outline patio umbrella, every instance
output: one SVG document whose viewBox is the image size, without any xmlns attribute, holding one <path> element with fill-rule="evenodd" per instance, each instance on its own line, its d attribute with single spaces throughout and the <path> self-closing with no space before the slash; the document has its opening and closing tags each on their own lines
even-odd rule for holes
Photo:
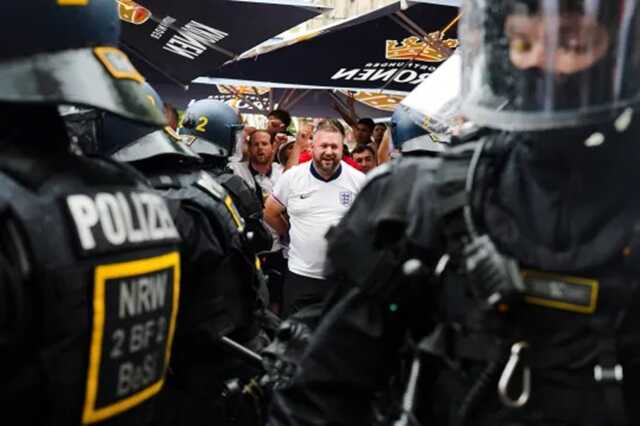
<svg viewBox="0 0 640 426">
<path fill-rule="evenodd" d="M 225 62 L 272 37 L 324 12 L 327 8 L 315 6 L 308 1 L 294 0 L 118 0 L 120 19 L 123 23 L 121 42 L 123 49 L 128 52 L 137 68 L 152 82 L 173 82 L 184 86 L 200 75 L 209 75 Z"/>
<path fill-rule="evenodd" d="M 281 83 L 307 87 L 326 88 L 341 88 L 360 91 L 383 91 L 407 94 L 439 67 L 458 47 L 457 32 L 457 23 L 460 16 L 458 8 L 459 0 L 410 0 L 406 2 L 400 1 L 340 23 L 267 48 L 258 48 L 242 56 L 241 60 L 231 61 L 212 75 L 216 78 L 225 78 L 259 82 L 267 84 Z M 206 82 L 201 78 L 198 82 Z"/>
</svg>

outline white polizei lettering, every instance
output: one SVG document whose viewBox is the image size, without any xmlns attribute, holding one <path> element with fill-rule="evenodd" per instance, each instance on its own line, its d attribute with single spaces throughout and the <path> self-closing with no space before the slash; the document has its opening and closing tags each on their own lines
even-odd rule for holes
<svg viewBox="0 0 640 426">
<path fill-rule="evenodd" d="M 153 194 L 145 193 L 140 193 L 140 201 L 145 205 L 146 209 L 147 216 L 146 216 L 150 240 L 156 240 L 164 238 L 164 232 L 160 229 L 157 206 L 156 202 L 157 198 Z"/>
<path fill-rule="evenodd" d="M 361 81 L 367 81 L 376 70 L 374 69 L 363 69 L 355 78 L 354 76 L 354 80 Z"/>
<path fill-rule="evenodd" d="M 158 199 L 158 214 L 160 226 L 164 232 L 164 238 L 178 238 L 179 234 L 176 228 L 173 220 L 168 208 L 165 203 L 162 199 Z"/>
<path fill-rule="evenodd" d="M 96 247 L 96 242 L 91 230 L 99 222 L 99 215 L 93 200 L 89 196 L 82 194 L 67 196 L 67 204 L 69 208 L 75 224 L 81 244 L 83 249 L 88 250 L 92 249 Z"/>
<path fill-rule="evenodd" d="M 193 20 L 182 27 L 180 33 L 189 39 L 196 40 L 205 45 L 211 47 L 221 40 L 228 36 L 228 33 L 218 30 Z"/>
<path fill-rule="evenodd" d="M 95 199 L 95 203 L 99 212 L 101 225 L 104 236 L 112 245 L 121 245 L 127 240 L 127 233 L 124 219 L 117 200 L 113 194 L 107 193 L 98 193 Z"/>
<path fill-rule="evenodd" d="M 117 193 L 116 196 L 122 212 L 127 232 L 128 238 L 129 243 L 138 243 L 147 240 L 147 234 L 141 225 L 140 229 L 136 229 L 133 221 L 132 212 L 129 203 L 123 193 Z M 139 222 L 143 222 L 140 219 Z"/>
<path fill-rule="evenodd" d="M 379 69 L 371 76 L 370 81 L 375 81 L 379 80 L 388 81 L 393 75 L 396 71 L 396 69 Z"/>
<path fill-rule="evenodd" d="M 419 76 L 418 75 L 415 71 L 411 70 L 403 70 L 398 73 L 394 79 L 395 82 L 403 83 L 407 83 L 417 78 Z"/>
<path fill-rule="evenodd" d="M 149 215 L 148 217 L 149 231 L 151 239 L 158 240 L 168 238 L 175 238 L 180 237 L 174 224 L 165 202 L 161 197 L 153 194 L 145 194 L 143 198 L 141 193 L 141 198 L 147 206 Z"/>
<path fill-rule="evenodd" d="M 360 70 L 359 68 L 349 70 L 345 68 L 342 68 L 334 74 L 330 79 L 335 80 L 343 78 L 347 80 L 351 80 L 352 79 L 357 75 Z"/>
<path fill-rule="evenodd" d="M 145 211 L 144 206 L 139 194 L 135 193 L 131 193 L 131 197 L 139 224 L 140 230 L 143 236 L 143 240 L 150 240 L 149 225 L 147 219 L 147 214 Z"/>
</svg>

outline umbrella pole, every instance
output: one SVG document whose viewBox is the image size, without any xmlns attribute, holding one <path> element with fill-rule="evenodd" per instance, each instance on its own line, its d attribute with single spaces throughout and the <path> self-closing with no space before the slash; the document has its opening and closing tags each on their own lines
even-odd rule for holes
<svg viewBox="0 0 640 426">
<path fill-rule="evenodd" d="M 270 88 L 269 93 L 269 109 L 272 110 L 274 109 L 273 96 L 273 88 Z"/>
<path fill-rule="evenodd" d="M 120 42 L 126 49 L 132 53 L 138 58 L 145 62 L 148 65 L 168 79 L 180 87 L 184 90 L 188 90 L 189 86 L 184 84 L 160 68 L 150 61 L 143 55 L 133 48 L 125 43 Z"/>
<path fill-rule="evenodd" d="M 280 101 L 282 102 L 279 102 L 279 108 L 281 108 L 285 109 L 285 106 L 294 93 L 294 90 L 296 89 L 289 89 L 288 93 L 285 94 L 287 95 L 283 97 L 285 98 Z"/>
</svg>

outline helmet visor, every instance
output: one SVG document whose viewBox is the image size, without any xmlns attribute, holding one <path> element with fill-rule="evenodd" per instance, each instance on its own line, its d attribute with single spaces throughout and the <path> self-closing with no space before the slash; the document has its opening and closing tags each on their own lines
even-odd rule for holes
<svg viewBox="0 0 640 426">
<path fill-rule="evenodd" d="M 133 162 L 162 157 L 196 163 L 200 161 L 200 157 L 185 144 L 181 142 L 181 138 L 169 127 L 165 127 L 164 129 L 151 132 L 130 144 L 115 152 L 112 156 L 115 160 L 126 162 Z"/>
<path fill-rule="evenodd" d="M 582 125 L 606 119 L 638 99 L 637 71 L 640 60 L 640 52 L 636 52 L 640 33 L 637 28 L 637 0 L 466 0 L 460 34 L 463 41 L 463 82 L 462 86 L 463 112 L 477 124 L 508 130 L 537 130 Z"/>
</svg>

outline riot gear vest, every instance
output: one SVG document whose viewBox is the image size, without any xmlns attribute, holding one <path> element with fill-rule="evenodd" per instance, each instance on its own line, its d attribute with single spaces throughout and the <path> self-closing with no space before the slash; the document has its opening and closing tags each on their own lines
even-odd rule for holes
<svg viewBox="0 0 640 426">
<path fill-rule="evenodd" d="M 259 332 L 254 313 L 262 306 L 257 294 L 258 283 L 255 258 L 248 252 L 244 238 L 244 222 L 230 196 L 209 174 L 199 171 L 195 172 L 176 172 L 161 174 L 148 174 L 151 184 L 168 198 L 178 200 L 187 205 L 192 205 L 206 213 L 206 218 L 222 246 L 224 256 L 217 270 L 217 277 L 211 277 L 211 284 L 219 287 L 220 302 L 219 321 L 215 321 L 218 337 L 229 334 L 241 342 L 247 342 Z"/>
<path fill-rule="evenodd" d="M 42 153 L 32 147 L 5 144 L 0 155 L 0 211 L 2 215 L 2 249 L 4 257 L 9 258 L 16 272 L 10 291 L 1 288 L 2 297 L 13 296 L 13 330 L 23 331 L 18 335 L 2 335 L 0 397 L 4 415 L 19 419 L 22 424 L 73 424 L 103 422 L 107 424 L 144 424 L 150 419 L 154 397 L 162 387 L 169 358 L 178 307 L 180 273 L 179 236 L 165 201 L 141 183 L 137 175 L 119 164 L 61 153 Z"/>
<path fill-rule="evenodd" d="M 497 173 L 502 173 L 505 161 L 513 161 L 510 145 L 500 145 L 500 137 L 485 136 L 489 145 L 484 159 L 480 161 L 477 172 L 479 185 L 470 202 L 464 195 L 468 168 L 476 143 L 457 147 L 447 154 L 435 175 L 434 191 L 440 198 L 432 220 L 444 233 L 442 240 L 450 258 L 441 276 L 436 305 L 439 311 L 436 329 L 429 337 L 425 352 L 444 361 L 445 367 L 434 382 L 437 387 L 428 392 L 433 424 L 514 425 L 593 425 L 598 424 L 621 425 L 637 423 L 640 414 L 632 400 L 639 373 L 640 341 L 636 336 L 640 321 L 635 308 L 640 302 L 638 291 L 638 236 L 635 225 L 640 208 L 633 201 L 624 207 L 624 211 L 613 211 L 606 222 L 593 222 L 593 232 L 584 234 L 589 240 L 567 239 L 559 242 L 555 254 L 548 246 L 538 246 L 523 236 L 513 238 L 519 232 L 526 233 L 496 208 L 499 204 L 494 186 Z M 477 284 L 464 270 L 465 257 L 462 251 L 466 235 L 462 209 L 468 202 L 475 206 L 475 216 L 503 253 L 517 259 L 524 284 L 521 302 L 498 311 L 479 301 L 474 291 Z M 584 224 L 592 218 L 587 214 L 571 219 Z M 517 367 L 512 371 L 506 371 L 509 365 Z"/>
</svg>

